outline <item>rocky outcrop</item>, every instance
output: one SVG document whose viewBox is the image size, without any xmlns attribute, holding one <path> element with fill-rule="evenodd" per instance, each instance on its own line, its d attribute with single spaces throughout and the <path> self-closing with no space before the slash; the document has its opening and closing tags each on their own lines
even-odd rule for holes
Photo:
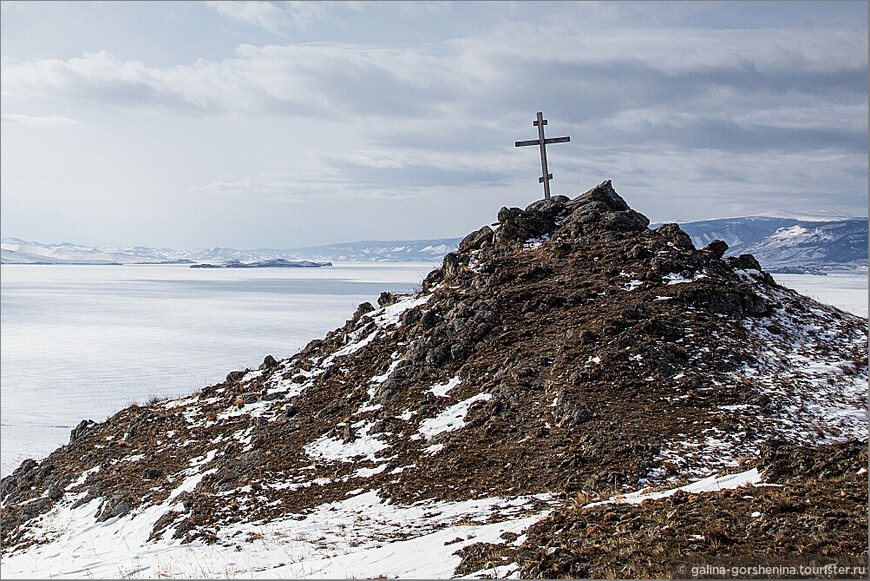
<svg viewBox="0 0 870 581">
<path fill-rule="evenodd" d="M 761 460 L 762 450 L 773 440 L 814 447 L 866 437 L 867 322 L 781 288 L 751 255 L 723 258 L 727 244 L 714 242 L 701 249 L 674 223 L 650 229 L 648 218 L 630 208 L 607 181 L 572 199 L 561 196 L 498 212 L 498 227 L 475 230 L 423 280 L 421 292 L 406 297 L 383 292 L 375 305 L 363 302 L 345 324 L 285 360 L 268 356 L 258 368 L 236 371 L 185 399 L 128 407 L 103 423 L 83 422 L 72 433 L 70 443 L 41 462 L 27 462 L 3 482 L 3 546 L 19 551 L 32 542 L 32 518 L 60 504 L 100 502 L 97 519 L 132 518 L 160 506 L 151 537 L 217 542 L 226 528 L 242 520 L 268 522 L 343 500 L 361 490 L 375 491 L 398 507 L 418 502 L 547 496 L 566 503 L 561 515 L 531 531 L 544 552 L 526 543 L 517 557 L 524 575 L 615 574 L 603 557 L 599 569 L 578 569 L 587 553 L 571 544 L 600 524 L 638 522 L 629 508 L 595 510 L 596 519 L 572 512 L 570 502 L 580 494 L 601 498 L 647 486 L 667 486 Z M 462 555 L 469 566 L 511 547 L 472 548 Z M 705 519 L 708 513 L 697 510 L 685 518 Z M 848 552 L 866 542 L 850 538 Z"/>
</svg>

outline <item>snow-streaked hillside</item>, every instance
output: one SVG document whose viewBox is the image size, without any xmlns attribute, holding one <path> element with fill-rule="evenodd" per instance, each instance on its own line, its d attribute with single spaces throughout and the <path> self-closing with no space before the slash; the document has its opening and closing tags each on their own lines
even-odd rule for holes
<svg viewBox="0 0 870 581">
<path fill-rule="evenodd" d="M 725 241 L 729 246 L 727 255 L 752 254 L 766 270 L 773 272 L 811 272 L 816 271 L 867 268 L 868 260 L 868 222 L 866 218 L 855 218 L 830 221 L 814 221 L 785 218 L 758 216 L 693 222 L 681 224 L 681 228 L 689 234 L 697 247 L 702 247 L 717 239 Z"/>
<path fill-rule="evenodd" d="M 27 461 L 2 481 L 3 576 L 88 576 L 445 577 L 449 576 L 596 577 L 674 577 L 668 561 L 675 555 L 795 557 L 811 548 L 820 555 L 867 559 L 867 321 L 782 288 L 751 256 L 723 257 L 724 244 L 697 249 L 676 223 L 649 230 L 649 219 L 630 208 L 607 181 L 571 201 L 564 196 L 498 212 L 499 226 L 471 232 L 411 296 L 381 295 L 377 306 L 363 302 L 345 324 L 285 359 L 265 358 L 260 368 L 239 370 L 187 397 L 130 406 L 102 422 L 81 421 L 68 442 L 41 462 Z"/>
</svg>

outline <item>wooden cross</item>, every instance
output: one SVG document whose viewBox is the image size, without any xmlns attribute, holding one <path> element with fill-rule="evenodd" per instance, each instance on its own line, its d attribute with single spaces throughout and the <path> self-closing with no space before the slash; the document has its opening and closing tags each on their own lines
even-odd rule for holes
<svg viewBox="0 0 870 581">
<path fill-rule="evenodd" d="M 518 141 L 514 143 L 516 147 L 536 145 L 540 146 L 540 152 L 543 176 L 539 178 L 539 182 L 544 184 L 544 193 L 545 199 L 550 199 L 550 195 L 549 180 L 553 179 L 553 175 L 548 172 L 546 152 L 545 144 L 554 143 L 569 142 L 571 137 L 562 137 L 545 139 L 543 126 L 547 124 L 547 120 L 543 119 L 543 112 L 537 112 L 537 120 L 533 122 L 533 125 L 538 127 L 538 139 L 534 140 Z"/>
</svg>

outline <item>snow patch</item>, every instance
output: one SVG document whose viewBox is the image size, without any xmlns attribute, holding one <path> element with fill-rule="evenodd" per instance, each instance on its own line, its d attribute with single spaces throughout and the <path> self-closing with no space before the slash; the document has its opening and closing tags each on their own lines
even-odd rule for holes
<svg viewBox="0 0 870 581">
<path fill-rule="evenodd" d="M 656 492 L 648 492 L 644 489 L 623 495 L 619 495 L 607 500 L 590 503 L 583 508 L 607 504 L 622 503 L 639 504 L 646 500 L 655 500 L 669 497 L 680 491 L 688 493 L 698 493 L 740 488 L 747 486 L 755 486 L 761 484 L 761 475 L 756 467 L 744 472 L 718 477 L 714 475 L 680 487 L 668 490 Z"/>
<path fill-rule="evenodd" d="M 441 433 L 458 430 L 465 425 L 465 417 L 471 405 L 478 401 L 485 401 L 491 399 L 492 395 L 488 393 L 481 393 L 451 406 L 434 418 L 429 418 L 422 421 L 418 430 L 427 440 Z"/>
<path fill-rule="evenodd" d="M 362 457 L 371 461 L 376 461 L 376 454 L 390 445 L 368 434 L 375 422 L 363 422 L 356 432 L 356 437 L 352 442 L 346 443 L 342 440 L 324 435 L 318 439 L 304 446 L 305 451 L 311 458 L 334 461 L 350 462 Z"/>
<path fill-rule="evenodd" d="M 434 395 L 438 397 L 447 397 L 448 392 L 461 383 L 461 379 L 457 376 L 442 384 L 436 384 L 431 387 L 429 391 Z"/>
</svg>

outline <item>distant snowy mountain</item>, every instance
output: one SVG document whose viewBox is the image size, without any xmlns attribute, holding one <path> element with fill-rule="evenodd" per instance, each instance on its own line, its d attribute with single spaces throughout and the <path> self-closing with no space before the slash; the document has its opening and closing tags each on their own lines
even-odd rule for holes
<svg viewBox="0 0 870 581">
<path fill-rule="evenodd" d="M 446 254 L 457 249 L 460 238 L 445 238 L 443 239 L 386 241 L 363 241 L 359 242 L 300 248 L 289 251 L 296 258 L 306 257 L 312 260 L 362 261 L 416 262 L 438 261 Z"/>
<path fill-rule="evenodd" d="M 290 249 L 266 249 L 244 250 L 217 247 L 185 251 L 181 251 L 164 248 L 131 247 L 117 248 L 96 248 L 67 243 L 46 244 L 13 238 L 3 238 L 0 259 L 4 264 L 92 264 L 96 265 L 115 264 L 189 263 L 224 264 L 235 262 L 260 262 L 274 260 L 353 261 L 380 262 L 437 262 L 447 253 L 456 249 L 460 238 L 452 238 L 425 240 L 367 241 Z"/>
<path fill-rule="evenodd" d="M 67 243 L 45 244 L 6 237 L 2 242 L 2 262 L 6 264 L 109 264 L 188 263 L 223 264 L 235 262 L 260 262 L 272 260 L 284 260 L 388 262 L 437 262 L 447 253 L 457 249 L 459 238 L 417 240 L 365 241 L 288 249 L 265 249 L 243 250 L 218 247 L 186 251 L 142 247 L 94 248 Z M 681 228 L 691 236 L 696 247 L 702 248 L 715 239 L 723 240 L 730 246 L 727 255 L 753 254 L 769 272 L 814 272 L 866 268 L 868 263 L 868 222 L 866 218 L 849 218 L 826 221 L 766 216 L 754 216 L 682 223 Z"/>
<path fill-rule="evenodd" d="M 828 221 L 816 221 L 774 217 L 755 216 L 694 222 L 680 224 L 681 228 L 690 235 L 695 246 L 701 248 L 716 238 L 723 240 L 730 246 L 727 255 L 752 254 L 768 272 L 810 272 L 845 269 L 868 268 L 868 222 L 866 218 L 853 218 Z"/>
</svg>

